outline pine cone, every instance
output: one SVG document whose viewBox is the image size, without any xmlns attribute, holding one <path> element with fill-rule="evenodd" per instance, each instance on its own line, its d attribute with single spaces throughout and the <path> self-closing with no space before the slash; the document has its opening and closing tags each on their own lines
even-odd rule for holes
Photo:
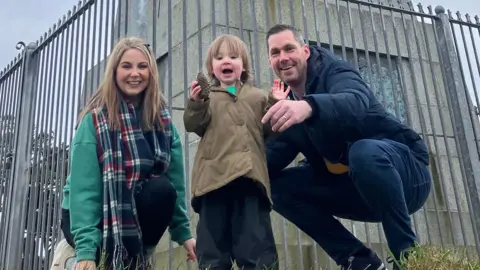
<svg viewBox="0 0 480 270">
<path fill-rule="evenodd" d="M 201 72 L 200 71 L 197 75 L 197 81 L 201 88 L 199 96 L 200 98 L 205 100 L 208 99 L 208 98 L 210 91 L 211 86 L 206 76 Z"/>
</svg>

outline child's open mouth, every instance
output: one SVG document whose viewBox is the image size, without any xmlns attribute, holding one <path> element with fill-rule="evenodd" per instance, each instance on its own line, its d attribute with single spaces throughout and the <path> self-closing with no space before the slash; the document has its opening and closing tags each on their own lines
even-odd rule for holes
<svg viewBox="0 0 480 270">
<path fill-rule="evenodd" d="M 222 73 L 225 74 L 232 74 L 233 72 L 233 70 L 231 69 L 226 69 L 222 70 Z"/>
</svg>

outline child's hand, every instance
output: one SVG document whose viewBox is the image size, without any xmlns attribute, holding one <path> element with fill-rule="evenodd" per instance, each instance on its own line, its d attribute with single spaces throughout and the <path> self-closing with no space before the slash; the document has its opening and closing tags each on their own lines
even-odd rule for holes
<svg viewBox="0 0 480 270">
<path fill-rule="evenodd" d="M 199 95 L 201 90 L 201 88 L 197 81 L 193 81 L 191 84 L 190 89 L 190 100 L 194 101 L 195 102 L 200 102 L 201 100 L 201 99 Z"/>
<path fill-rule="evenodd" d="M 274 85 L 271 89 L 271 93 L 274 99 L 275 98 L 277 100 L 282 100 L 286 99 L 290 91 L 290 87 L 288 85 L 287 89 L 284 89 L 285 87 L 283 82 L 281 82 L 277 79 L 275 80 L 274 81 Z"/>
</svg>

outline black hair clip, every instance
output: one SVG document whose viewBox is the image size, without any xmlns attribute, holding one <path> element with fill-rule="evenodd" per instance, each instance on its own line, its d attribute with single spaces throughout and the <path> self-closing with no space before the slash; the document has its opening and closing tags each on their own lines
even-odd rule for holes
<svg viewBox="0 0 480 270">
<path fill-rule="evenodd" d="M 144 44 L 145 47 L 150 48 L 150 44 Z"/>
</svg>

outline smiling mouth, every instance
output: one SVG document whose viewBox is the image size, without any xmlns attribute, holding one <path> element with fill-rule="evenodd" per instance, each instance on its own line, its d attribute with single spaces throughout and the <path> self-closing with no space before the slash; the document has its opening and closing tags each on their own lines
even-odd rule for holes
<svg viewBox="0 0 480 270">
<path fill-rule="evenodd" d="M 292 67 L 293 69 L 293 65 L 290 66 L 285 67 L 281 67 L 280 70 L 282 71 L 286 71 L 291 69 Z"/>
<path fill-rule="evenodd" d="M 233 73 L 233 70 L 231 69 L 225 69 L 221 71 L 223 72 L 221 73 L 228 75 Z"/>
<path fill-rule="evenodd" d="M 140 81 L 129 81 L 131 82 L 126 82 L 130 85 L 135 85 L 133 86 L 138 85 L 142 82 Z"/>
</svg>

